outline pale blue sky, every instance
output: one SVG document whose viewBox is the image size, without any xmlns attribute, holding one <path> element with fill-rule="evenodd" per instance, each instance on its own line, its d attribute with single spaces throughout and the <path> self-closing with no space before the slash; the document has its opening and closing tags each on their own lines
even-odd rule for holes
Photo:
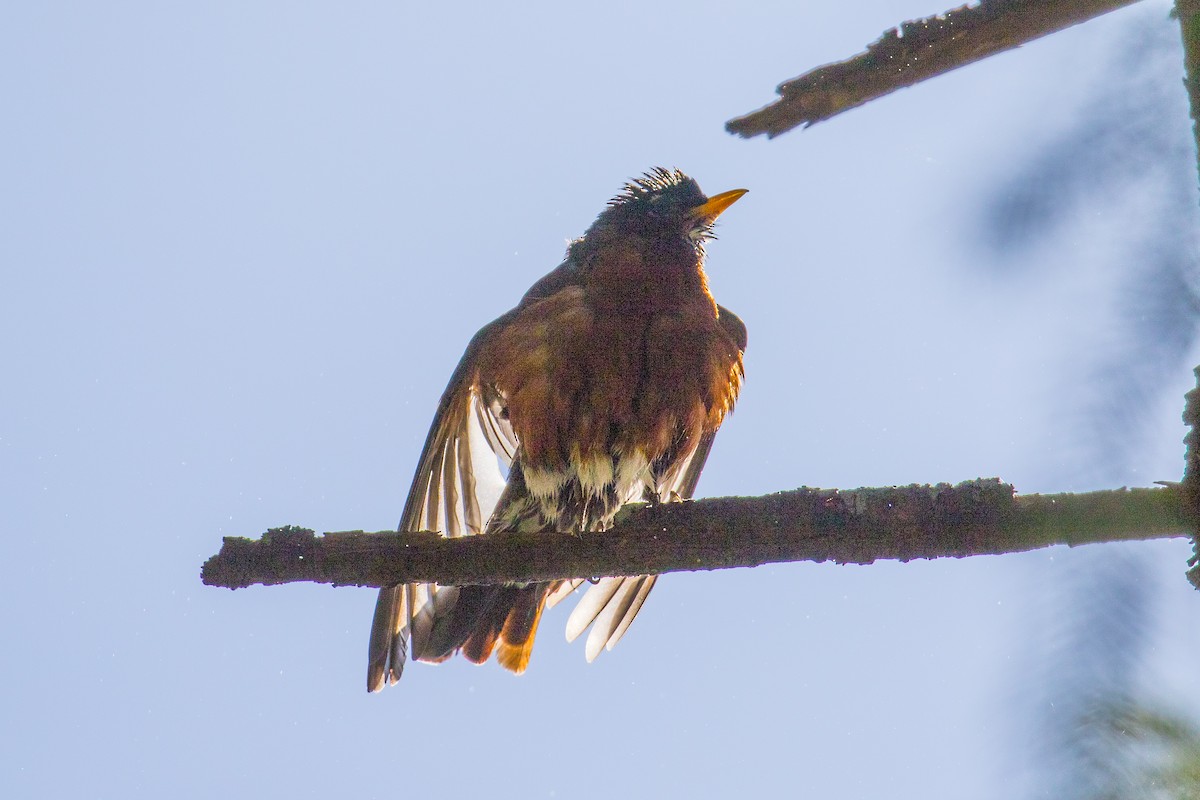
<svg viewBox="0 0 1200 800">
<path fill-rule="evenodd" d="M 990 205 L 1037 152 L 1061 138 L 1104 90 L 1133 28 L 1173 44 L 1164 3 L 1142 4 L 770 142 L 729 137 L 723 121 L 770 101 L 778 81 L 856 51 L 891 24 L 943 8 L 911 3 L 692 3 L 501 6 L 210 2 L 185 7 L 144 3 L 12 5 L 0 31 L 0 332 L 6 344 L 0 366 L 0 513 L 9 541 L 0 605 L 10 630 L 0 657 L 0 715 L 11 738 L 0 750 L 0 784 L 6 797 L 231 797 L 258 796 L 728 797 L 732 792 L 836 798 L 1007 798 L 1024 789 L 1025 718 L 1036 704 L 1036 647 L 1056 609 L 1053 585 L 1097 549 L 860 568 L 802 564 L 665 578 L 620 646 L 591 665 L 562 639 L 563 610 L 548 615 L 528 674 L 462 663 L 411 667 L 402 683 L 375 697 L 362 690 L 373 591 L 300 585 L 230 592 L 200 586 L 199 568 L 221 539 L 291 523 L 323 530 L 393 528 L 438 395 L 468 338 L 553 266 L 626 179 L 660 163 L 691 173 L 709 193 L 743 186 L 751 192 L 724 216 L 709 254 L 713 293 L 749 325 L 745 394 L 710 457 L 701 496 L 1003 476 L 1024 492 L 1097 489 L 1180 477 L 1179 410 L 1198 352 L 1158 367 L 1143 415 L 1117 421 L 1127 448 L 1117 460 L 1097 450 L 1095 420 L 1109 371 L 1148 360 L 1120 349 L 1133 237 L 1154 219 L 1166 182 L 1148 169 L 1138 191 L 1109 198 L 1101 181 L 1053 236 L 1010 256 L 983 244 Z M 1155 586 L 1156 635 L 1143 680 L 1167 700 L 1200 707 L 1200 603 L 1181 577 L 1189 547 L 1180 541 L 1138 546 Z M 1168 66 L 1167 124 L 1187 142 L 1186 99 Z M 1162 174 L 1191 169 L 1190 155 L 1169 151 Z M 1195 240 L 1195 218 L 1154 238 Z"/>
</svg>

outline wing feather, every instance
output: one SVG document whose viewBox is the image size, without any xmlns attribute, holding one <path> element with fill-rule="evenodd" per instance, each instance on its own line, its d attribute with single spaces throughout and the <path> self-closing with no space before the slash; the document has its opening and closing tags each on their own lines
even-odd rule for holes
<svg viewBox="0 0 1200 800">
<path fill-rule="evenodd" d="M 488 391 L 476 408 L 476 413 L 479 420 L 479 428 L 484 435 L 490 448 L 499 456 L 506 467 L 510 467 L 517 451 L 518 441 L 509 421 L 501 417 L 502 411 L 498 398 L 490 396 L 492 392 Z"/>
<path fill-rule="evenodd" d="M 656 576 L 633 576 L 629 577 L 606 579 L 613 582 L 614 591 L 602 610 L 596 617 L 585 645 L 585 655 L 588 662 L 593 661 L 603 649 L 611 650 L 635 618 L 656 580 Z"/>
<path fill-rule="evenodd" d="M 605 650 L 611 650 L 621 639 L 630 625 L 636 617 L 657 580 L 657 576 L 642 576 L 637 582 L 636 592 L 617 625 L 613 627 L 605 642 Z"/>
<path fill-rule="evenodd" d="M 568 642 L 574 641 L 597 617 L 607 605 L 619 588 L 620 578 L 603 578 L 587 590 L 569 616 L 566 628 L 566 638 Z"/>
<path fill-rule="evenodd" d="M 560 581 L 553 587 L 547 597 L 546 602 L 547 607 L 553 607 L 574 592 L 574 590 L 585 582 L 583 579 L 573 579 Z"/>
<path fill-rule="evenodd" d="M 433 529 L 445 531 L 448 536 L 453 535 L 456 531 L 460 536 L 464 530 L 463 525 L 463 517 L 459 512 L 460 495 L 458 490 L 460 480 L 458 451 L 463 443 L 455 440 L 448 443 L 447 449 L 442 463 L 442 475 L 441 484 L 443 488 L 443 526 Z M 467 474 L 462 475 L 463 483 L 467 481 Z M 462 446 L 463 451 L 469 449 Z"/>
<path fill-rule="evenodd" d="M 507 323 L 513 311 L 483 328 L 472 340 L 445 390 L 420 457 L 399 526 L 400 531 L 435 530 L 450 538 L 482 533 L 503 489 L 504 481 L 499 459 L 510 462 L 517 443 L 508 423 L 498 416 L 498 403 L 484 402 L 475 377 L 475 360 L 480 347 L 496 328 Z M 411 658 L 424 658 L 438 610 L 452 608 L 458 595 L 458 587 L 439 587 L 428 583 L 381 589 L 370 636 L 367 684 L 371 692 L 399 679 L 407 659 L 411 636 Z"/>
</svg>

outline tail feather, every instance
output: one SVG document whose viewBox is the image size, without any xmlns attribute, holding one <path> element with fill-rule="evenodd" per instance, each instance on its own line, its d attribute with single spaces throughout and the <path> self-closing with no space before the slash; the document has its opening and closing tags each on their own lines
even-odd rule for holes
<svg viewBox="0 0 1200 800">
<path fill-rule="evenodd" d="M 502 629 L 500 645 L 497 654 L 498 663 L 503 667 L 517 674 L 523 673 L 529 664 L 539 622 L 546 604 L 546 600 L 554 585 L 549 583 L 534 585 L 522 590 L 516 599 Z"/>
<path fill-rule="evenodd" d="M 517 590 L 506 587 L 492 594 L 487 605 L 462 644 L 461 652 L 465 658 L 476 664 L 485 663 L 491 655 L 499 638 L 514 601 L 513 595 Z"/>
<path fill-rule="evenodd" d="M 445 654 L 434 653 L 431 644 L 433 633 L 437 620 L 453 611 L 457 604 L 460 588 L 456 586 L 439 586 L 432 584 L 411 584 L 406 587 L 409 599 L 408 603 L 412 610 L 408 633 L 411 639 L 411 654 L 413 659 L 437 664 L 449 657 Z"/>
<path fill-rule="evenodd" d="M 425 650 L 418 657 L 423 660 L 440 661 L 448 658 L 461 648 L 477 629 L 483 627 L 489 614 L 499 595 L 505 592 L 505 587 L 493 586 L 464 586 L 459 589 L 453 605 L 438 607 L 435 611 L 434 621 Z"/>
</svg>

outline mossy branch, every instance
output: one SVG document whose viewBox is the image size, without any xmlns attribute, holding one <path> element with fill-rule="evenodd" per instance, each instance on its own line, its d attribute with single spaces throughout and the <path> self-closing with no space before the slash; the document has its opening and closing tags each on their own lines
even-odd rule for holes
<svg viewBox="0 0 1200 800">
<path fill-rule="evenodd" d="M 220 553 L 207 561 L 202 570 L 203 583 L 230 588 L 301 581 L 379 587 L 408 582 L 478 584 L 732 568 L 799 560 L 867 564 L 882 559 L 910 560 L 1019 552 L 1059 544 L 1074 545 L 1121 540 L 1143 540 L 1187 535 L 1181 488 L 1125 489 L 1078 494 L 1015 496 L 1012 487 L 993 479 L 958 484 L 844 491 L 803 489 L 758 497 L 731 497 L 638 507 L 623 514 L 609 531 L 572 536 L 553 532 L 445 538 L 431 532 L 411 533 L 348 531 L 316 536 L 311 530 L 290 527 L 269 530 L 260 540 L 226 537 Z"/>
<path fill-rule="evenodd" d="M 783 83 L 777 89 L 780 99 L 760 109 L 727 122 L 726 130 L 747 138 L 764 133 L 772 138 L 802 125 L 807 127 L 887 94 L 1010 49 L 1132 3 L 1138 0 L 983 0 L 977 5 L 959 7 L 932 17 L 909 21 L 884 33 L 863 52 L 845 60 L 822 66 Z"/>
</svg>

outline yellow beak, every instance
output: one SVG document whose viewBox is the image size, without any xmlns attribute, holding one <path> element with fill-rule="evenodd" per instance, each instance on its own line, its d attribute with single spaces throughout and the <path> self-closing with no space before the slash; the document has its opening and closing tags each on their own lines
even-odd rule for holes
<svg viewBox="0 0 1200 800">
<path fill-rule="evenodd" d="M 707 224 L 714 220 L 730 206 L 749 191 L 745 189 L 736 189 L 720 193 L 710 198 L 702 204 L 688 211 L 690 217 Z"/>
</svg>

